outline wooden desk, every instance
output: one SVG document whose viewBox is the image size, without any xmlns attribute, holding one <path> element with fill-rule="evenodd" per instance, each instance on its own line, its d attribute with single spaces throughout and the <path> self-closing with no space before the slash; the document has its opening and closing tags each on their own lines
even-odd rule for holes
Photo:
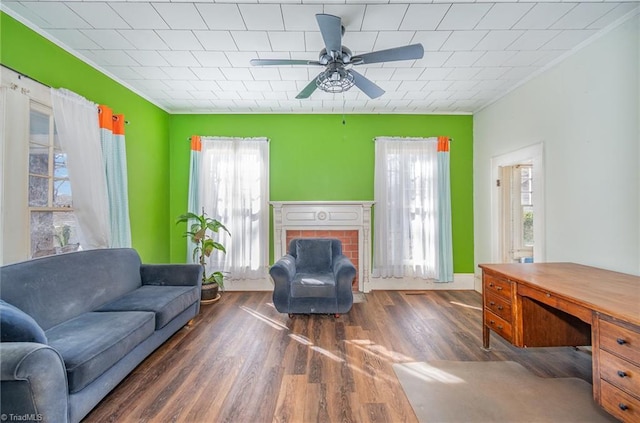
<svg viewBox="0 0 640 423">
<path fill-rule="evenodd" d="M 480 264 L 483 273 L 483 343 L 485 348 L 489 348 L 491 329 L 517 347 L 539 347 L 592 345 L 594 399 L 610 413 L 623 421 L 640 422 L 640 277 L 605 270 L 571 263 L 537 263 L 533 264 Z"/>
</svg>

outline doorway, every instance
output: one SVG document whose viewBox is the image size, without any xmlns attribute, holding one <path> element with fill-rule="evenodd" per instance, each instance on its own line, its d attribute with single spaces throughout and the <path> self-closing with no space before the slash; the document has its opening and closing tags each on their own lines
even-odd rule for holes
<svg viewBox="0 0 640 423">
<path fill-rule="evenodd" d="M 537 144 L 517 151 L 496 157 L 492 159 L 492 261 L 498 263 L 527 263 L 544 261 L 544 217 L 543 144 Z"/>
</svg>

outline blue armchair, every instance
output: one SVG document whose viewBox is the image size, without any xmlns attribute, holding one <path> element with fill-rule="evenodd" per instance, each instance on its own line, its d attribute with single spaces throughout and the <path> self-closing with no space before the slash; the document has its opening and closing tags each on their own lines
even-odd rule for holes
<svg viewBox="0 0 640 423">
<path fill-rule="evenodd" d="M 352 284 L 356 274 L 356 268 L 346 256 L 342 254 L 342 245 L 340 240 L 328 238 L 296 238 L 290 241 L 288 253 L 274 264 L 269 271 L 274 283 L 273 302 L 277 310 L 282 313 L 295 314 L 334 314 L 337 318 L 341 313 L 346 313 L 351 309 L 353 302 Z"/>
</svg>

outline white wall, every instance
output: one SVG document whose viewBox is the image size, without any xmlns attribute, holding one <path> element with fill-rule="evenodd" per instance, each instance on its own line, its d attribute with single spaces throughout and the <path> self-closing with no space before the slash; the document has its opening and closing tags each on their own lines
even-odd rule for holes
<svg viewBox="0 0 640 423">
<path fill-rule="evenodd" d="M 545 215 L 546 261 L 570 261 L 640 275 L 640 19 L 637 15 L 552 68 L 528 82 L 474 116 L 474 211 L 476 263 L 491 262 L 491 158 L 540 142 L 544 143 Z"/>
</svg>

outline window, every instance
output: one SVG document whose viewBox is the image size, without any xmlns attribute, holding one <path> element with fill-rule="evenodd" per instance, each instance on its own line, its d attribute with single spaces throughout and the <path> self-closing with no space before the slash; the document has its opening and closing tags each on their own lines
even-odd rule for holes
<svg viewBox="0 0 640 423">
<path fill-rule="evenodd" d="M 508 262 L 527 262 L 533 260 L 534 235 L 534 229 L 533 225 L 534 217 L 533 211 L 534 207 L 533 200 L 533 169 L 531 163 L 522 163 L 514 165 L 502 167 L 502 176 L 500 180 L 500 187 L 504 184 L 503 207 L 503 223 L 502 234 L 505 247 L 503 261 Z"/>
<path fill-rule="evenodd" d="M 68 176 L 66 154 L 61 151 L 56 135 L 52 112 L 50 108 L 32 102 L 30 107 L 29 122 L 29 187 L 28 202 L 30 218 L 29 222 L 30 242 L 30 257 L 37 257 L 78 250 L 79 245 L 77 239 L 77 226 L 73 212 L 72 195 Z"/>
</svg>

